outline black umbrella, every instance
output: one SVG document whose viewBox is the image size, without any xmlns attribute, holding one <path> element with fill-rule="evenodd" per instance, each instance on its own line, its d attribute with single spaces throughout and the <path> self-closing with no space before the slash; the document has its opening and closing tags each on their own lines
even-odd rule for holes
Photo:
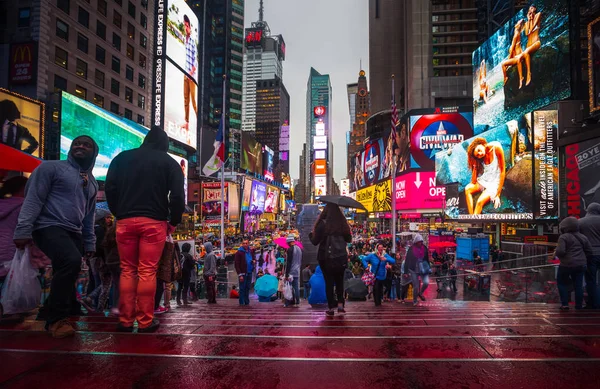
<svg viewBox="0 0 600 389">
<path fill-rule="evenodd" d="M 367 212 L 367 210 L 362 204 L 355 200 L 351 198 L 346 196 L 336 195 L 327 195 L 325 196 L 321 196 L 317 199 L 324 203 L 330 203 L 335 204 L 341 207 L 348 208 L 352 208 L 361 209 Z"/>
<path fill-rule="evenodd" d="M 361 300 L 365 298 L 368 294 L 368 288 L 360 278 L 355 278 L 346 280 L 345 285 L 345 290 L 348 295 L 348 298 L 354 300 Z"/>
</svg>

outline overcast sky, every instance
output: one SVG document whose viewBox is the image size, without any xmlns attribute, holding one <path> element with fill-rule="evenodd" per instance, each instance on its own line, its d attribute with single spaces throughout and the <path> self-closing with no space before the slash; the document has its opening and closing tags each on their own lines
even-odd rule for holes
<svg viewBox="0 0 600 389">
<path fill-rule="evenodd" d="M 330 75 L 333 92 L 332 118 L 334 153 L 334 176 L 337 183 L 346 176 L 346 133 L 350 128 L 350 123 L 346 85 L 357 82 L 361 58 L 363 69 L 368 73 L 368 0 L 264 0 L 265 16 L 273 35 L 282 34 L 286 44 L 286 59 L 283 65 L 283 80 L 291 99 L 290 138 L 291 157 L 290 172 L 293 178 L 299 178 L 299 158 L 305 138 L 306 106 L 307 83 L 311 66 L 321 73 Z M 259 0 L 245 0 L 245 27 L 250 27 L 251 23 L 258 20 Z"/>
</svg>

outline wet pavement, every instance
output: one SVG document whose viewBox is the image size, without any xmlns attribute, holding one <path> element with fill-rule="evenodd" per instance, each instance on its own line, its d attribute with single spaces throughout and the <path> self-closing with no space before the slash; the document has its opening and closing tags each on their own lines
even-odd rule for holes
<svg viewBox="0 0 600 389">
<path fill-rule="evenodd" d="M 176 308 L 171 312 L 160 316 L 162 325 L 156 334 L 115 333 L 116 319 L 112 317 L 86 316 L 71 318 L 79 332 L 70 339 L 53 339 L 43 331 L 43 324 L 30 317 L 21 322 L 0 322 L 0 388 L 7 388 L 212 388 L 532 388 L 594 388 L 600 380 L 600 311 L 589 310 L 560 312 L 557 305 L 492 302 L 475 302 L 432 300 L 415 307 L 394 302 L 375 308 L 372 302 L 349 302 L 345 316 L 325 317 L 323 308 L 314 309 L 302 301 L 301 308 L 283 308 L 279 302 L 259 303 L 254 299 L 249 307 L 239 307 L 236 300 L 221 299 L 214 307 L 198 301 L 190 308 Z"/>
</svg>

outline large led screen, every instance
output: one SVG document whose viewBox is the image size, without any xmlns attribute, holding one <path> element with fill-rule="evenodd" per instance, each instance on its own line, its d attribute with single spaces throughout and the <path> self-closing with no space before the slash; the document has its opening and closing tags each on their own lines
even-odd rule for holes
<svg viewBox="0 0 600 389">
<path fill-rule="evenodd" d="M 259 174 L 263 175 L 263 168 L 262 145 L 256 141 L 250 133 L 246 132 L 242 132 L 242 158 L 241 165 L 242 169 L 246 170 L 253 173 Z"/>
<path fill-rule="evenodd" d="M 224 201 L 221 201 L 221 183 L 202 183 L 202 190 L 203 194 L 202 199 L 202 218 L 205 220 L 215 220 L 220 219 L 222 210 L 221 208 L 224 204 L 224 217 L 228 218 L 228 188 L 226 182 L 223 197 Z"/>
<path fill-rule="evenodd" d="M 250 207 L 252 190 L 252 179 L 246 178 L 244 179 L 243 194 L 242 201 L 242 205 L 241 207 L 242 211 L 248 211 Z"/>
<path fill-rule="evenodd" d="M 250 208 L 250 212 L 264 212 L 266 195 L 266 191 L 267 185 L 264 183 L 257 181 L 252 181 L 252 188 Z"/>
<path fill-rule="evenodd" d="M 560 213 L 561 217 L 571 216 L 580 217 L 585 216 L 587 207 L 593 202 L 599 202 L 600 191 L 597 191 L 600 187 L 600 138 L 592 139 L 569 145 L 561 149 L 560 168 L 561 180 Z"/>
<path fill-rule="evenodd" d="M 0 122 L 3 126 L 2 136 L 0 136 L 0 144 L 4 144 L 35 156 L 40 156 L 40 137 L 42 129 L 44 113 L 44 104 L 35 100 L 20 97 L 5 90 L 0 90 Z"/>
<path fill-rule="evenodd" d="M 182 170 L 184 177 L 184 189 L 185 201 L 187 204 L 188 198 L 188 162 L 186 158 L 174 154 L 168 153 L 168 155 L 176 161 Z"/>
<path fill-rule="evenodd" d="M 533 181 L 532 134 L 531 113 L 497 127 L 455 146 L 451 150 L 436 153 L 436 179 L 438 187 L 454 183 L 458 183 L 459 199 L 457 219 L 472 220 L 533 220 Z"/>
<path fill-rule="evenodd" d="M 568 5 L 566 0 L 532 0 L 529 6 L 522 10 L 479 47 L 472 55 L 473 73 L 473 91 L 474 121 L 477 133 L 479 126 L 493 128 L 514 119 L 527 112 L 533 111 L 570 96 L 570 67 L 569 63 L 570 51 Z"/>
<path fill-rule="evenodd" d="M 279 202 L 279 189 L 271 186 L 267 186 L 267 192 L 265 200 L 265 207 L 264 211 L 267 213 L 278 213 L 279 209 L 278 200 Z"/>
<path fill-rule="evenodd" d="M 534 129 L 533 146 L 534 144 L 535 170 L 535 219 L 557 219 L 559 215 L 558 210 L 558 178 L 559 174 L 558 161 L 558 149 L 557 145 L 558 133 L 558 110 L 550 110 L 546 111 L 535 111 L 533 117 Z"/>
<path fill-rule="evenodd" d="M 198 67 L 198 56 L 199 26 L 198 19 L 195 14 L 187 4 L 185 0 L 168 0 L 167 25 L 167 49 L 166 54 L 172 61 L 180 66 L 190 76 L 192 80 L 197 81 Z"/>
<path fill-rule="evenodd" d="M 263 148 L 263 174 L 267 180 L 274 180 L 274 170 L 275 158 L 274 151 L 265 145 Z"/>
<path fill-rule="evenodd" d="M 62 91 L 61 103 L 60 132 L 60 159 L 66 159 L 73 139 L 81 135 L 87 135 L 93 138 L 99 146 L 99 153 L 93 171 L 94 177 L 100 181 L 105 181 L 107 171 L 112 160 L 121 152 L 139 147 L 148 131 L 141 126 L 129 124 L 122 118 L 104 110 L 89 102 Z"/>
<path fill-rule="evenodd" d="M 164 129 L 171 138 L 187 145 L 195 149 L 197 145 L 197 87 L 194 81 L 190 82 L 188 77 L 170 62 L 166 61 L 166 77 L 168 88 L 167 97 L 164 102 Z"/>
</svg>

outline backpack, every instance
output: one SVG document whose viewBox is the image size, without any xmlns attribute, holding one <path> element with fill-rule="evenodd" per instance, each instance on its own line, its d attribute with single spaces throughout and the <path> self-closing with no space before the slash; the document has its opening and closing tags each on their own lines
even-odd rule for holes
<svg viewBox="0 0 600 389">
<path fill-rule="evenodd" d="M 327 236 L 326 243 L 328 258 L 337 258 L 347 256 L 346 242 L 343 236 L 339 235 L 335 236 Z"/>
</svg>

